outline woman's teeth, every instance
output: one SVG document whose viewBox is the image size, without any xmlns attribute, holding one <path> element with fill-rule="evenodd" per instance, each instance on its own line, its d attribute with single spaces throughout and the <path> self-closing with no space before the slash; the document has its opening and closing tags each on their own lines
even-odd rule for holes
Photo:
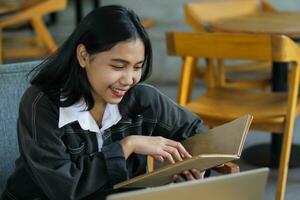
<svg viewBox="0 0 300 200">
<path fill-rule="evenodd" d="M 126 91 L 122 90 L 112 87 L 111 88 L 112 90 L 120 94 L 125 94 Z"/>
</svg>

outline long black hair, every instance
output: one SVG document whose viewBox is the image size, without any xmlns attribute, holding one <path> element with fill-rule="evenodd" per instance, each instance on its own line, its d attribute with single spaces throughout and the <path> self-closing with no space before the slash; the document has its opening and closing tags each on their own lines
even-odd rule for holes
<svg viewBox="0 0 300 200">
<path fill-rule="evenodd" d="M 76 54 L 77 45 L 82 44 L 84 45 L 88 53 L 92 55 L 101 52 L 109 50 L 122 41 L 139 38 L 143 41 L 145 48 L 145 60 L 143 64 L 143 70 L 141 78 L 142 82 L 150 75 L 152 67 L 152 50 L 149 38 L 138 16 L 132 11 L 124 7 L 115 5 L 114 5 L 97 8 L 91 12 L 85 17 L 55 54 L 46 59 L 31 72 L 33 76 L 30 82 L 38 87 L 52 99 L 56 103 L 62 107 L 66 107 L 72 105 L 82 98 L 84 98 L 88 110 L 92 109 L 95 103 L 91 93 L 91 86 L 89 82 L 84 68 L 80 67 Z M 64 102 L 58 99 L 63 96 Z"/>
</svg>

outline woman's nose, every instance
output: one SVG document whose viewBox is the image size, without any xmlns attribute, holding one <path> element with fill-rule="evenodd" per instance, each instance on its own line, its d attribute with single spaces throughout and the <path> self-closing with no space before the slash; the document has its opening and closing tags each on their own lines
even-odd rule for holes
<svg viewBox="0 0 300 200">
<path fill-rule="evenodd" d="M 135 83 L 135 73 L 131 70 L 126 70 L 123 74 L 121 80 L 120 78 L 120 83 L 123 85 L 131 85 Z"/>
</svg>

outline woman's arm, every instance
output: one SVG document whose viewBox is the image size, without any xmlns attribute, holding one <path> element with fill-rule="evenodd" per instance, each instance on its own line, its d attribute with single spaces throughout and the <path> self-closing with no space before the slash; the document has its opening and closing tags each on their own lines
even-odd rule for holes
<svg viewBox="0 0 300 200">
<path fill-rule="evenodd" d="M 194 134 L 201 132 L 201 128 L 202 120 L 192 113 L 186 110 L 161 93 L 155 88 L 146 84 L 139 84 L 134 87 L 130 95 L 130 101 L 134 100 L 134 110 L 141 115 L 144 122 L 151 122 L 151 129 L 149 123 L 142 128 L 145 130 L 152 130 L 147 132 L 143 132 L 144 136 L 133 135 L 128 137 L 121 141 L 125 157 L 129 156 L 132 152 L 140 154 L 151 155 L 157 160 L 161 162 L 166 161 L 173 163 L 177 161 L 181 161 L 182 159 L 191 157 L 189 154 L 180 143 L 175 141 L 180 141 Z"/>
<path fill-rule="evenodd" d="M 148 108 L 144 114 L 144 118 L 151 118 L 155 117 L 156 124 L 155 128 L 152 133 L 152 136 L 160 136 L 174 140 L 181 141 L 191 136 L 202 132 L 202 120 L 200 117 L 184 108 L 176 103 L 153 86 L 146 84 L 142 84 L 137 86 L 136 85 L 135 94 L 136 98 L 142 106 Z"/>
</svg>

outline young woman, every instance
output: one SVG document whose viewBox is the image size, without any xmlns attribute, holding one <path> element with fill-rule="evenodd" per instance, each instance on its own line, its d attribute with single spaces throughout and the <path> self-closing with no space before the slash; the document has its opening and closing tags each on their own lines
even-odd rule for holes
<svg viewBox="0 0 300 200">
<path fill-rule="evenodd" d="M 147 164 L 146 155 L 152 155 L 157 161 L 171 163 L 192 157 L 178 141 L 182 140 L 201 131 L 201 119 L 176 104 L 153 87 L 142 83 L 149 75 L 151 71 L 152 55 L 151 45 L 148 36 L 136 14 L 122 6 L 105 6 L 97 9 L 88 14 L 62 46 L 57 53 L 40 64 L 32 73 L 31 86 L 24 94 L 20 103 L 18 130 L 20 157 L 16 162 L 16 168 L 14 173 L 8 181 L 6 189 L 3 194 L 2 199 L 51 199 L 55 200 L 80 199 L 100 199 L 112 191 L 112 185 L 146 172 Z M 190 170 L 174 176 L 174 181 L 182 179 L 191 180 L 201 178 L 204 174 L 196 170 Z"/>
</svg>

